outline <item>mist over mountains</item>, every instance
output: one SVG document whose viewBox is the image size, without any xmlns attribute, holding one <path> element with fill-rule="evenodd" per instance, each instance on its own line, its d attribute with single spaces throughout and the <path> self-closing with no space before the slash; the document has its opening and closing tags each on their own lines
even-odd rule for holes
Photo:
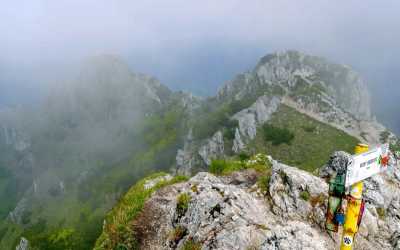
<svg viewBox="0 0 400 250">
<path fill-rule="evenodd" d="M 392 153 L 393 170 L 366 183 L 369 202 L 360 239 L 365 249 L 390 249 L 400 245 L 400 199 L 396 195 L 400 189 L 400 177 L 396 161 L 400 156 L 400 116 L 400 74 L 398 68 L 400 34 L 398 30 L 400 2 L 353 1 L 345 4 L 309 1 L 212 1 L 190 2 L 181 0 L 140 2 L 136 1 L 77 0 L 37 1 L 17 0 L 3 4 L 0 10 L 0 189 L 0 249 L 65 250 L 152 249 L 180 249 L 188 244 L 197 249 L 200 245 L 232 249 L 232 237 L 238 237 L 241 248 L 251 247 L 249 235 L 256 232 L 260 245 L 309 245 L 312 240 L 332 247 L 336 240 L 323 230 L 326 191 L 316 190 L 327 185 L 317 174 L 335 151 L 353 152 L 354 146 L 361 142 L 373 146 L 387 142 Z M 240 207 L 259 207 L 263 214 L 256 212 L 241 220 L 242 211 L 233 209 L 232 200 L 241 200 Z M 206 227 L 190 227 L 193 221 L 201 221 Z M 221 215 L 230 226 L 220 229 Z M 228 228 L 242 228 L 247 233 L 236 233 Z M 214 232 L 223 232 L 221 239 Z M 206 205 L 201 202 L 210 197 Z"/>
<path fill-rule="evenodd" d="M 45 0 L 38 3 L 19 0 L 5 4 L 0 11 L 3 21 L 0 25 L 2 32 L 0 43 L 0 104 L 15 105 L 22 103 L 34 103 L 41 99 L 52 85 L 78 71 L 84 58 L 100 54 L 120 54 L 135 72 L 141 72 L 155 77 L 174 90 L 185 90 L 201 96 L 212 96 L 221 85 L 239 72 L 250 70 L 259 57 L 272 52 L 295 49 L 329 58 L 339 63 L 350 65 L 362 74 L 373 93 L 377 93 L 373 100 L 377 115 L 383 118 L 391 128 L 399 127 L 394 110 L 399 91 L 397 63 L 400 53 L 397 45 L 399 40 L 397 11 L 400 7 L 398 1 L 386 1 L 382 3 L 374 1 L 358 1 L 337 5 L 327 2 L 317 2 L 306 0 L 301 2 L 283 1 L 277 2 L 256 0 L 251 4 L 245 4 L 238 1 L 187 3 L 178 0 L 167 3 L 160 1 L 145 3 L 97 1 L 60 1 L 56 4 Z M 154 4 L 159 7 L 155 11 Z"/>
<path fill-rule="evenodd" d="M 234 158 L 241 154 L 253 154 L 266 151 L 281 161 L 292 164 L 310 172 L 315 171 L 327 161 L 331 152 L 335 150 L 351 151 L 355 144 L 359 141 L 375 144 L 385 141 L 391 142 L 391 148 L 399 147 L 395 136 L 371 116 L 371 97 L 362 78 L 348 66 L 334 63 L 323 58 L 290 50 L 266 55 L 260 59 L 253 69 L 239 74 L 223 85 L 216 95 L 206 98 L 198 98 L 190 93 L 171 90 L 153 77 L 135 72 L 120 57 L 111 55 L 94 56 L 87 59 L 76 74 L 62 84 L 55 85 L 39 105 L 3 109 L 0 115 L 0 195 L 5 202 L 0 206 L 0 247 L 14 248 L 19 239 L 29 239 L 30 244 L 38 248 L 55 247 L 52 239 L 67 235 L 68 239 L 55 249 L 89 249 L 96 243 L 100 249 L 113 249 L 120 242 L 114 238 L 114 222 L 110 222 L 102 233 L 102 220 L 127 190 L 142 177 L 157 171 L 163 171 L 179 174 L 171 182 L 185 180 L 184 176 L 208 169 L 214 160 Z M 267 135 L 275 133 L 281 134 L 270 143 Z"/>
</svg>

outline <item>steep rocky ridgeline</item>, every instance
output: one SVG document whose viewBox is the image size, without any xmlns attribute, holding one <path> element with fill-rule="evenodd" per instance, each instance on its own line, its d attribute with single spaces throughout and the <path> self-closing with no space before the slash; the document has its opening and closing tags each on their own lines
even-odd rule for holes
<svg viewBox="0 0 400 250">
<path fill-rule="evenodd" d="M 243 151 L 252 151 L 251 142 L 256 136 L 259 126 L 269 122 L 273 114 L 283 105 L 288 106 L 313 119 L 343 131 L 361 141 L 371 145 L 375 145 L 388 140 L 382 140 L 382 134 L 387 133 L 394 145 L 398 143 L 396 137 L 374 118 L 371 113 L 370 99 L 367 87 L 359 75 L 347 66 L 329 62 L 325 59 L 300 53 L 296 51 L 287 51 L 264 56 L 252 71 L 241 74 L 221 87 L 216 97 L 207 100 L 195 115 L 193 129 L 184 144 L 184 148 L 177 153 L 177 168 L 179 173 L 190 173 L 194 164 L 210 166 L 212 158 L 217 158 Z M 197 135 L 197 140 L 193 140 L 193 134 Z M 205 109 L 208 115 L 203 115 Z M 209 130 L 203 129 L 208 126 Z"/>
<path fill-rule="evenodd" d="M 112 249 L 117 246 L 125 250 L 126 242 L 135 242 L 137 248 L 144 249 L 284 249 L 337 249 L 340 243 L 340 234 L 325 232 L 325 215 L 327 203 L 328 186 L 324 180 L 307 172 L 280 163 L 272 159 L 272 168 L 268 171 L 257 171 L 251 168 L 242 171 L 220 176 L 205 172 L 200 172 L 186 182 L 167 186 L 158 190 L 146 201 L 138 215 L 129 223 L 130 234 L 111 245 L 106 244 L 111 239 L 106 237 L 99 241 L 95 249 Z M 365 197 L 367 204 L 360 230 L 357 235 L 355 249 L 399 249 L 400 207 L 398 192 L 400 192 L 400 168 L 394 160 L 389 171 L 384 174 L 378 175 L 366 181 Z M 332 157 L 349 157 L 344 153 L 338 153 Z M 327 164 L 323 173 L 334 166 Z M 118 229 L 113 237 L 118 240 Z"/>
</svg>

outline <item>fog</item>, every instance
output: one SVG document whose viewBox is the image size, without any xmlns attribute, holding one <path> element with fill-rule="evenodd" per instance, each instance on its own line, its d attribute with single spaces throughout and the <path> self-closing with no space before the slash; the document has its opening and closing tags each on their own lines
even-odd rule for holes
<svg viewBox="0 0 400 250">
<path fill-rule="evenodd" d="M 72 76 L 86 57 L 103 53 L 119 55 L 128 62 L 132 70 L 156 76 L 161 82 L 176 90 L 180 89 L 192 91 L 198 95 L 212 95 L 223 82 L 232 78 L 238 73 L 252 68 L 263 55 L 279 50 L 294 49 L 326 57 L 333 61 L 350 65 L 362 74 L 370 86 L 377 115 L 388 125 L 400 132 L 399 112 L 397 108 L 400 96 L 400 77 L 398 60 L 400 56 L 399 1 L 303 1 L 175 1 L 148 1 L 62 0 L 58 1 L 42 0 L 35 1 L 15 0 L 2 3 L 0 11 L 0 105 L 16 105 L 24 103 L 34 103 L 44 95 L 50 87 Z"/>
</svg>

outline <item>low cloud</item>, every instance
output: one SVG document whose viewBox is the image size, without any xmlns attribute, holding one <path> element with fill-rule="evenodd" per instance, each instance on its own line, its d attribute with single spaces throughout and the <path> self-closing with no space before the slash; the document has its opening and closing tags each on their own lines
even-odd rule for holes
<svg viewBox="0 0 400 250">
<path fill-rule="evenodd" d="M 372 90 L 381 90 L 379 96 L 373 96 L 379 111 L 387 110 L 396 103 L 400 89 L 397 83 L 400 79 L 400 74 L 396 68 L 400 54 L 400 35 L 398 31 L 400 2 L 396 1 L 289 1 L 209 1 L 150 1 L 62 0 L 58 1 L 42 0 L 35 1 L 15 0 L 2 4 L 0 30 L 0 103 L 19 102 L 47 88 L 48 84 L 57 84 L 58 79 L 77 69 L 83 58 L 96 54 L 109 53 L 121 55 L 131 66 L 133 70 L 154 75 L 174 89 L 194 90 L 198 94 L 212 94 L 222 82 L 247 69 L 251 69 L 260 57 L 275 50 L 296 49 L 313 54 L 325 56 L 333 61 L 350 65 L 360 72 L 369 83 Z"/>
</svg>

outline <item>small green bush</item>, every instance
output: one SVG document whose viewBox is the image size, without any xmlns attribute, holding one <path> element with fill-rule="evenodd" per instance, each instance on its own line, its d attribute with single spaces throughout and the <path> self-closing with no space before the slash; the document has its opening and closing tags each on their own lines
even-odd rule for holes
<svg viewBox="0 0 400 250">
<path fill-rule="evenodd" d="M 306 125 L 302 126 L 302 127 L 305 132 L 311 133 L 315 132 L 316 128 L 315 126 L 309 125 Z"/>
<path fill-rule="evenodd" d="M 223 134 L 224 138 L 225 138 L 229 140 L 233 140 L 235 137 L 235 133 L 236 129 L 239 125 L 237 120 L 232 120 L 230 119 L 225 122 L 225 126 L 223 130 Z"/>
<path fill-rule="evenodd" d="M 209 168 L 209 172 L 218 175 L 226 175 L 231 173 L 237 171 L 248 169 L 253 169 L 259 172 L 266 172 L 272 166 L 266 155 L 262 154 L 257 154 L 250 157 L 244 153 L 238 158 L 241 160 L 232 160 L 218 159 L 212 160 L 211 164 Z"/>
<path fill-rule="evenodd" d="M 194 242 L 196 241 L 191 240 L 187 240 L 184 244 L 182 250 L 201 250 L 201 244 L 199 243 Z"/>
<path fill-rule="evenodd" d="M 209 172 L 219 175 L 223 173 L 225 169 L 229 168 L 228 167 L 228 164 L 226 160 L 222 159 L 213 159 L 209 168 Z"/>
<path fill-rule="evenodd" d="M 306 201 L 309 201 L 310 197 L 310 193 L 307 191 L 302 191 L 300 194 L 300 198 Z"/>
<path fill-rule="evenodd" d="M 264 137 L 266 141 L 270 141 L 273 145 L 279 145 L 284 143 L 290 145 L 291 141 L 294 139 L 294 135 L 291 131 L 286 128 L 280 128 L 269 124 L 265 124 L 264 126 L 263 124 Z"/>
<path fill-rule="evenodd" d="M 249 159 L 250 159 L 250 155 L 245 152 L 240 152 L 238 155 L 238 156 L 241 161 L 245 161 Z"/>
<path fill-rule="evenodd" d="M 189 204 L 191 199 L 190 195 L 186 193 L 183 193 L 179 195 L 177 199 L 177 205 L 176 209 L 179 216 L 183 216 L 186 212 L 189 206 Z"/>
<path fill-rule="evenodd" d="M 266 155 L 264 154 L 259 153 L 259 154 L 254 155 L 248 160 L 244 162 L 244 168 L 249 169 L 253 169 L 257 171 L 258 172 L 264 172 L 271 168 L 271 162 L 268 160 Z"/>
<path fill-rule="evenodd" d="M 123 245 L 128 246 L 128 249 L 136 249 L 137 245 L 137 240 L 135 237 L 135 233 L 130 229 L 130 224 L 138 215 L 142 210 L 146 201 L 154 192 L 163 187 L 187 180 L 189 178 L 182 176 L 177 176 L 168 181 L 161 181 L 153 187 L 145 190 L 144 185 L 148 180 L 152 180 L 158 177 L 167 175 L 164 173 L 155 173 L 139 181 L 132 187 L 129 190 L 119 202 L 107 215 L 105 219 L 106 221 L 106 225 L 102 233 L 96 242 L 94 249 L 98 250 L 109 249 L 114 249 L 119 245 Z"/>
<path fill-rule="evenodd" d="M 259 188 L 260 188 L 263 193 L 267 193 L 269 190 L 269 184 L 271 177 L 271 175 L 269 174 L 261 176 L 258 179 L 257 184 Z"/>
</svg>

